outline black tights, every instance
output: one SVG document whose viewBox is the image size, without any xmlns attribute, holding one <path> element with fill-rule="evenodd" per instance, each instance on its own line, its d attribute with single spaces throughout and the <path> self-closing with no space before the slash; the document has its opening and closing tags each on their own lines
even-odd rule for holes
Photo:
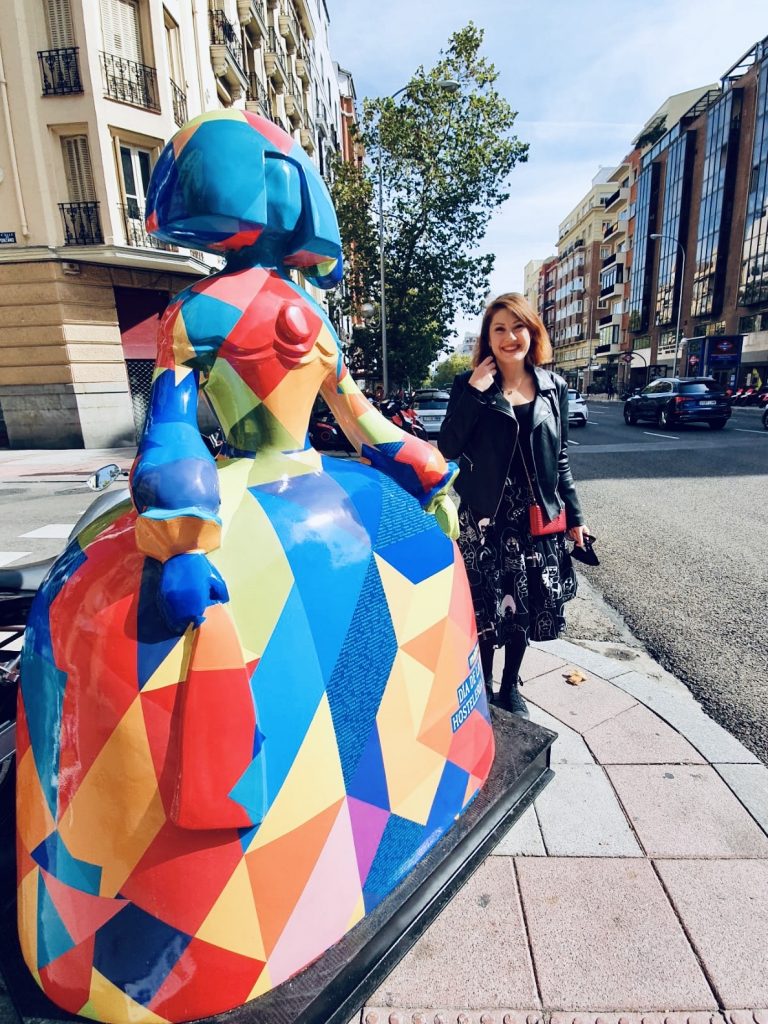
<svg viewBox="0 0 768 1024">
<path fill-rule="evenodd" d="M 504 665 L 501 683 L 500 694 L 508 695 L 516 684 L 527 646 L 527 640 L 523 632 L 517 632 L 513 640 L 506 643 L 504 647 L 505 652 Z M 492 640 L 481 637 L 479 641 L 481 662 L 485 680 L 489 686 L 492 678 L 494 647 Z"/>
</svg>

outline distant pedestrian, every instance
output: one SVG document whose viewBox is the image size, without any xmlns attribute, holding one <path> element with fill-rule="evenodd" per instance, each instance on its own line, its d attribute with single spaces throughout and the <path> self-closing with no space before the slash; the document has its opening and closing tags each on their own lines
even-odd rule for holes
<svg viewBox="0 0 768 1024">
<path fill-rule="evenodd" d="M 553 640 L 566 628 L 562 605 L 576 594 L 576 583 L 565 535 L 583 547 L 586 529 L 570 468 L 567 443 L 568 386 L 562 378 L 540 367 L 552 359 L 552 347 L 541 319 L 521 295 L 509 292 L 490 303 L 485 312 L 471 371 L 456 376 L 437 445 L 446 457 L 459 459 L 460 472 L 455 487 L 459 497 L 460 548 L 465 562 L 477 623 L 482 665 L 487 689 L 491 690 L 494 648 L 505 647 L 505 664 L 496 705 L 527 718 L 528 708 L 519 691 L 519 672 L 529 640 Z M 565 507 L 559 531 L 543 535 L 534 525 L 536 510 L 544 521 L 557 519 Z"/>
<path fill-rule="evenodd" d="M 609 401 L 614 399 L 616 392 L 613 383 L 610 378 L 607 384 L 606 391 L 607 397 Z"/>
</svg>

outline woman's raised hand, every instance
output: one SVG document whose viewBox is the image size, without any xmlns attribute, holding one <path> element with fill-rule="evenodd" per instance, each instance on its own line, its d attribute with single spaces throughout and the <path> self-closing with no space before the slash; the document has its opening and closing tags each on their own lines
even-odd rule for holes
<svg viewBox="0 0 768 1024">
<path fill-rule="evenodd" d="M 496 372 L 496 365 L 493 356 L 488 356 L 481 362 L 477 366 L 469 379 L 469 384 L 479 391 L 484 392 L 490 388 L 494 380 L 494 376 Z"/>
</svg>

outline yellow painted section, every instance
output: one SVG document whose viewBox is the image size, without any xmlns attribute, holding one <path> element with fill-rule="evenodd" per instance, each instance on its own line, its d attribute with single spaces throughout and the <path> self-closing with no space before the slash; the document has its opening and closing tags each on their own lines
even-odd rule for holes
<svg viewBox="0 0 768 1024">
<path fill-rule="evenodd" d="M 412 724 L 414 737 L 419 735 L 434 681 L 434 672 L 406 652 L 400 651 L 398 656 L 403 674 L 410 712 L 410 720 Z"/>
<path fill-rule="evenodd" d="M 399 645 L 403 644 L 407 624 L 411 610 L 415 589 L 413 583 L 375 552 L 374 557 L 378 570 L 383 589 L 385 593 L 395 634 Z"/>
<path fill-rule="evenodd" d="M 261 657 L 280 617 L 293 584 L 293 575 L 279 539 L 266 514 L 247 490 L 241 490 L 238 502 L 235 497 L 239 481 L 224 482 L 232 469 L 236 477 L 243 468 L 234 464 L 225 468 L 220 475 L 227 501 L 225 531 L 227 543 L 211 554 L 211 559 L 227 585 L 231 598 L 228 608 L 235 624 L 246 663 Z M 241 460 L 247 469 L 250 460 Z"/>
<path fill-rule="evenodd" d="M 253 1000 L 271 990 L 273 987 L 270 977 L 268 965 L 266 963 L 254 987 L 249 994 L 246 1002 Z"/>
<path fill-rule="evenodd" d="M 256 909 L 254 905 L 252 888 L 245 860 L 241 860 L 227 884 L 197 933 L 197 938 L 244 956 L 263 961 L 266 956 Z"/>
<path fill-rule="evenodd" d="M 217 358 L 212 366 L 205 388 L 207 397 L 211 400 L 225 434 L 229 433 L 233 425 L 261 404 L 261 400 L 247 385 L 227 360 Z"/>
<path fill-rule="evenodd" d="M 425 748 L 421 748 L 426 752 L 411 764 L 417 771 L 411 771 L 411 790 L 404 799 L 396 803 L 391 800 L 391 808 L 394 813 L 423 825 L 427 822 L 438 786 L 443 773 L 446 761 L 443 757 Z M 422 771 L 424 774 L 420 782 L 414 785 L 415 780 Z"/>
<path fill-rule="evenodd" d="M 172 685 L 187 679 L 189 662 L 193 646 L 194 632 L 191 626 L 175 645 L 141 690 L 145 693 Z"/>
<path fill-rule="evenodd" d="M 32 851 L 54 831 L 55 825 L 44 796 L 41 790 L 31 747 L 29 747 L 17 765 L 17 805 L 25 808 L 25 812 L 17 817 L 17 828 L 22 845 L 28 851 Z"/>
<path fill-rule="evenodd" d="M 314 399 L 317 395 L 322 381 L 327 374 L 327 366 L 319 358 L 314 349 L 310 356 L 310 361 L 296 367 L 282 379 L 264 400 L 264 404 L 283 428 L 295 441 L 295 447 L 299 447 L 303 444 L 306 433 L 307 423 L 306 409 L 311 409 Z"/>
<path fill-rule="evenodd" d="M 183 305 L 173 324 L 173 352 L 174 360 L 177 366 L 177 384 L 179 380 L 178 371 L 188 363 L 193 362 L 197 359 L 197 353 L 189 338 L 185 323 L 183 317 L 184 311 Z"/>
<path fill-rule="evenodd" d="M 154 1013 L 132 999 L 96 970 L 92 968 L 90 995 L 89 1005 L 95 1011 L 94 1018 L 112 1024 L 167 1024 L 167 1019 Z"/>
<path fill-rule="evenodd" d="M 35 868 L 27 874 L 18 887 L 17 898 L 17 915 L 20 943 L 24 960 L 31 971 L 36 973 L 37 963 L 37 948 L 38 944 L 37 925 L 38 887 L 40 872 L 39 868 Z M 39 984 L 39 979 L 36 975 Z"/>
<path fill-rule="evenodd" d="M 454 569 L 453 563 L 433 576 L 416 585 L 408 613 L 403 626 L 402 635 L 398 633 L 398 641 L 405 643 L 424 632 L 447 617 L 451 600 L 452 580 Z"/>
<path fill-rule="evenodd" d="M 114 897 L 166 820 L 159 793 L 145 730 L 140 699 L 138 695 L 100 753 L 67 808 L 59 824 L 61 838 L 73 856 L 103 868 L 99 896 Z M 104 793 L 115 794 L 112 800 L 104 801 Z"/>
<path fill-rule="evenodd" d="M 324 694 L 288 776 L 251 844 L 248 852 L 266 845 L 310 820 L 344 797 L 346 793 L 328 698 Z"/>
<path fill-rule="evenodd" d="M 348 931 L 361 920 L 362 920 L 365 915 L 365 908 L 363 896 L 361 892 L 356 905 L 351 916 L 350 917 L 346 926 L 346 931 Z"/>
</svg>

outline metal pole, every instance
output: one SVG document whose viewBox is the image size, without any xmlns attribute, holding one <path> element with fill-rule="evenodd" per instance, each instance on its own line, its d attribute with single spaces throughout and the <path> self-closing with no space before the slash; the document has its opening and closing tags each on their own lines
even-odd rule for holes
<svg viewBox="0 0 768 1024">
<path fill-rule="evenodd" d="M 680 321 L 683 297 L 683 292 L 685 273 L 685 263 L 686 257 L 685 250 L 680 242 L 676 241 L 682 256 L 682 261 L 680 285 L 678 296 L 678 305 L 675 352 L 673 368 L 673 378 L 677 376 L 678 362 L 678 357 L 680 342 Z"/>
<path fill-rule="evenodd" d="M 378 129 L 378 185 L 380 264 L 380 310 L 381 332 L 382 378 L 384 396 L 385 400 L 389 394 L 389 386 L 387 356 L 386 298 L 385 293 L 385 258 L 384 254 L 385 236 L 383 205 L 383 172 L 382 157 L 381 124 L 379 118 Z"/>
</svg>

